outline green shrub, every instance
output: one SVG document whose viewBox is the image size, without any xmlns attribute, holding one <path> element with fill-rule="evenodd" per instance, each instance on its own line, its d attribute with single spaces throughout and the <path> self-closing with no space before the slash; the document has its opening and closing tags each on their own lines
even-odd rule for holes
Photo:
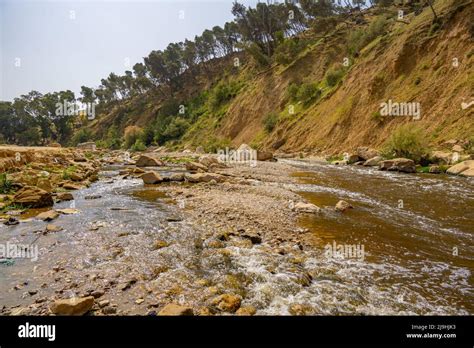
<svg viewBox="0 0 474 348">
<path fill-rule="evenodd" d="M 6 173 L 2 173 L 1 175 L 0 173 L 0 193 L 3 194 L 8 194 L 12 192 L 13 190 L 13 185 L 11 181 L 7 179 L 7 175 Z"/>
<path fill-rule="evenodd" d="M 383 155 L 388 158 L 402 157 L 411 159 L 418 162 L 430 152 L 427 140 L 421 128 L 415 126 L 411 123 L 400 126 L 395 130 L 385 144 L 383 151 Z"/>
<path fill-rule="evenodd" d="M 286 65 L 294 61 L 298 54 L 306 47 L 307 43 L 300 39 L 296 37 L 290 38 L 284 40 L 276 49 L 274 55 L 274 59 L 277 63 L 281 64 Z"/>
<path fill-rule="evenodd" d="M 353 31 L 349 35 L 348 40 L 348 49 L 351 54 L 357 53 L 368 44 L 381 35 L 385 34 L 385 29 L 388 23 L 387 19 L 381 15 L 375 19 L 367 28 L 363 28 Z"/>
<path fill-rule="evenodd" d="M 158 139 L 160 144 L 162 144 L 166 142 L 171 140 L 175 140 L 181 138 L 185 133 L 189 127 L 189 123 L 184 118 L 180 117 L 175 117 L 169 124 L 161 134 L 161 135 L 160 139 Z"/>
<path fill-rule="evenodd" d="M 271 63 L 270 59 L 266 54 L 262 52 L 260 47 L 254 43 L 246 47 L 246 51 L 254 60 L 260 67 L 268 67 Z"/>
<path fill-rule="evenodd" d="M 206 139 L 202 145 L 205 151 L 206 152 L 211 153 L 215 153 L 219 150 L 224 150 L 231 147 L 231 142 L 229 139 L 217 137 L 215 136 L 211 136 Z"/>
<path fill-rule="evenodd" d="M 77 169 L 77 167 L 75 166 L 70 166 L 63 170 L 62 177 L 63 180 L 70 180 L 71 178 L 71 174 L 75 172 Z"/>
<path fill-rule="evenodd" d="M 241 85 L 234 81 L 230 82 L 226 82 L 220 81 L 217 85 L 211 92 L 209 99 L 210 105 L 212 109 L 216 109 L 233 98 L 237 95 Z"/>
<path fill-rule="evenodd" d="M 131 151 L 135 151 L 133 152 L 140 151 L 145 151 L 146 149 L 146 145 L 141 141 L 143 140 L 137 139 L 135 143 L 131 148 Z"/>
<path fill-rule="evenodd" d="M 316 83 L 303 83 L 299 88 L 297 96 L 298 100 L 304 103 L 304 104 L 308 104 L 320 97 L 321 93 L 321 91 Z"/>
<path fill-rule="evenodd" d="M 265 130 L 269 133 L 272 132 L 279 120 L 279 116 L 278 113 L 274 112 L 271 112 L 265 117 L 264 122 L 264 126 Z"/>
<path fill-rule="evenodd" d="M 326 82 L 329 87 L 333 87 L 337 85 L 344 75 L 345 71 L 342 67 L 338 67 L 340 68 L 335 68 L 329 69 L 327 73 L 326 74 Z"/>
<path fill-rule="evenodd" d="M 288 98 L 290 101 L 297 102 L 298 100 L 298 94 L 299 88 L 298 84 L 294 83 L 292 83 L 288 86 L 287 91 Z"/>
<path fill-rule="evenodd" d="M 72 137 L 71 142 L 73 146 L 77 146 L 79 143 L 83 143 L 89 141 L 92 137 L 92 133 L 90 130 L 86 129 L 82 128 L 84 129 L 81 129 Z"/>
</svg>

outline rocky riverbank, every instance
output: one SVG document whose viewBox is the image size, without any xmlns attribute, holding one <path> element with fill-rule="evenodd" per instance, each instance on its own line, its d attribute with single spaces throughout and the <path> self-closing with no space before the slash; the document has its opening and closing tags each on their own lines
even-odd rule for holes
<svg viewBox="0 0 474 348">
<path fill-rule="evenodd" d="M 298 178 L 291 175 L 296 168 L 287 162 L 262 161 L 243 163 L 225 163 L 216 156 L 191 153 L 150 152 L 133 156 L 121 151 L 110 152 L 69 149 L 22 150 L 26 162 L 14 166 L 8 176 L 12 192 L 4 195 L 3 221 L 15 239 L 22 237 L 38 240 L 41 252 L 38 265 L 24 264 L 6 292 L 11 300 L 0 309 L 3 315 L 33 314 L 48 315 L 112 315 L 116 314 L 163 315 L 254 315 L 270 304 L 259 296 L 261 277 L 285 279 L 285 292 L 302 291 L 316 279 L 332 279 L 334 273 L 324 274 L 309 261 L 321 252 L 317 234 L 300 224 L 301 218 L 338 214 L 351 214 L 352 205 L 342 199 L 334 205 L 321 208 L 304 199 L 298 192 Z M 295 300 L 289 303 L 287 313 L 297 315 L 320 313 L 309 303 Z M 412 164 L 404 160 L 392 160 L 391 164 L 379 164 L 381 169 L 402 168 L 406 173 Z M 21 150 L 16 148 L 9 151 L 14 157 Z M 0 267 L 6 267 L 9 260 L 4 258 Z"/>
</svg>

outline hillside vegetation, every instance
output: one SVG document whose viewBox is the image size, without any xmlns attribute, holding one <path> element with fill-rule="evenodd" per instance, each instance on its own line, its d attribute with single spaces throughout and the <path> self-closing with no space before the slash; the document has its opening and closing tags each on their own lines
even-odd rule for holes
<svg viewBox="0 0 474 348">
<path fill-rule="evenodd" d="M 166 50 L 153 52 L 124 76 L 110 75 L 98 89 L 82 88 L 82 102 L 98 101 L 96 119 L 76 118 L 63 122 L 64 134 L 59 131 L 62 124 L 54 118 L 55 132 L 47 125 L 39 125 L 39 134 L 4 136 L 6 142 L 39 144 L 55 141 L 70 145 L 91 140 L 103 147 L 140 149 L 152 145 L 164 145 L 176 149 L 203 147 L 207 152 L 247 143 L 260 149 L 285 152 L 338 153 L 364 145 L 381 149 L 393 133 L 410 123 L 419 130 L 426 143 L 436 145 L 451 139 L 461 139 L 472 145 L 474 130 L 474 107 L 463 109 L 461 105 L 473 99 L 474 65 L 474 5 L 472 1 L 439 0 L 435 1 L 411 1 L 399 6 L 396 1 L 376 1 L 368 8 L 335 6 L 329 1 L 269 5 L 261 3 L 254 9 L 235 3 L 233 9 L 234 21 L 207 31 L 193 41 L 169 45 Z M 387 116 L 380 114 L 381 103 L 419 103 L 420 118 Z M 38 95 L 16 100 L 12 105 L 1 105 L 0 116 L 9 108 L 19 110 L 22 105 L 37 100 Z M 52 99 L 51 94 L 43 96 L 55 101 L 71 95 L 61 92 Z"/>
</svg>

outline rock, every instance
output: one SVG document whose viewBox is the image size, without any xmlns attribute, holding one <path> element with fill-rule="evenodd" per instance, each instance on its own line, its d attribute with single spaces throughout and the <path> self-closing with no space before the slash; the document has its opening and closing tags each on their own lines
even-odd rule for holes
<svg viewBox="0 0 474 348">
<path fill-rule="evenodd" d="M 462 146 L 458 145 L 454 145 L 452 148 L 452 151 L 457 152 L 463 152 L 464 150 Z"/>
<path fill-rule="evenodd" d="M 443 164 L 451 164 L 453 163 L 455 158 L 454 154 L 450 152 L 440 151 L 433 151 L 431 155 L 431 159 L 434 163 Z"/>
<path fill-rule="evenodd" d="M 81 173 L 74 172 L 70 174 L 70 178 L 72 181 L 79 182 L 85 180 L 85 179 L 84 175 L 79 174 Z"/>
<path fill-rule="evenodd" d="M 79 190 L 83 188 L 85 188 L 81 185 L 75 184 L 71 182 L 67 182 L 62 185 L 62 186 L 64 189 L 71 190 Z"/>
<path fill-rule="evenodd" d="M 17 192 L 13 199 L 13 203 L 16 204 L 26 206 L 33 208 L 39 208 L 53 206 L 54 203 L 52 197 L 51 193 L 36 187 L 32 186 L 25 186 Z"/>
<path fill-rule="evenodd" d="M 433 165 L 429 167 L 429 173 L 436 174 L 442 173 L 441 172 L 441 170 L 439 166 L 437 165 Z"/>
<path fill-rule="evenodd" d="M 87 195 L 89 196 L 85 196 L 84 199 L 87 200 L 93 200 L 102 198 L 102 196 L 100 195 Z"/>
<path fill-rule="evenodd" d="M 148 172 L 146 173 L 141 175 L 141 179 L 143 180 L 144 184 L 155 184 L 163 182 L 163 180 L 160 175 L 156 172 Z"/>
<path fill-rule="evenodd" d="M 117 313 L 117 309 L 116 307 L 106 306 L 107 307 L 103 308 L 102 313 L 106 315 L 115 314 Z"/>
<path fill-rule="evenodd" d="M 96 150 L 96 144 L 93 142 L 84 142 L 86 143 L 81 143 L 76 146 L 79 149 L 94 151 Z"/>
<path fill-rule="evenodd" d="M 358 149 L 357 147 L 356 153 L 362 160 L 366 161 L 375 157 L 380 156 L 380 154 L 377 150 L 366 147 L 359 147 Z"/>
<path fill-rule="evenodd" d="M 46 227 L 46 231 L 49 232 L 57 232 L 62 230 L 62 227 L 57 226 L 52 224 L 48 224 Z"/>
<path fill-rule="evenodd" d="M 459 163 L 449 168 L 447 171 L 448 174 L 458 175 L 472 177 L 474 176 L 474 160 L 468 160 Z"/>
<path fill-rule="evenodd" d="M 202 146 L 198 146 L 195 151 L 196 153 L 200 154 L 205 153 L 204 148 Z"/>
<path fill-rule="evenodd" d="M 252 243 L 253 244 L 260 244 L 262 241 L 262 239 L 260 235 L 256 233 L 250 232 L 244 232 L 241 236 L 242 238 L 249 239 Z"/>
<path fill-rule="evenodd" d="M 85 314 L 91 309 L 94 304 L 94 297 L 88 296 L 89 297 L 77 298 L 79 297 L 74 298 L 61 300 L 57 300 L 50 306 L 50 310 L 57 315 L 67 315 L 80 316 Z"/>
<path fill-rule="evenodd" d="M 91 295 L 93 297 L 96 299 L 101 297 L 106 293 L 102 290 L 96 290 L 92 292 Z"/>
<path fill-rule="evenodd" d="M 236 312 L 236 315 L 241 316 L 252 316 L 256 314 L 256 309 L 252 306 L 247 306 L 239 308 Z"/>
<path fill-rule="evenodd" d="M 185 164 L 186 170 L 195 172 L 198 171 L 202 171 L 206 172 L 208 171 L 208 167 L 206 165 L 196 162 L 186 162 Z"/>
<path fill-rule="evenodd" d="M 6 220 L 3 224 L 7 226 L 11 226 L 18 225 L 19 223 L 18 219 L 14 217 L 10 216 L 7 221 Z"/>
<path fill-rule="evenodd" d="M 402 158 L 395 158 L 397 159 L 385 160 L 380 162 L 379 165 L 379 169 L 381 170 L 396 171 L 408 173 L 415 173 L 416 171 L 416 167 L 414 161 L 410 159 Z"/>
<path fill-rule="evenodd" d="M 78 209 L 68 208 L 64 208 L 66 209 L 57 209 L 56 211 L 60 213 L 60 214 L 69 215 L 76 214 L 80 212 Z"/>
<path fill-rule="evenodd" d="M 338 165 L 346 165 L 348 164 L 347 160 L 337 160 L 330 163 L 333 163 L 331 164 Z"/>
<path fill-rule="evenodd" d="M 317 213 L 321 211 L 321 209 L 315 205 L 310 203 L 299 202 L 294 205 L 293 210 L 297 212 L 304 213 Z"/>
<path fill-rule="evenodd" d="M 52 190 L 52 186 L 49 180 L 50 179 L 43 178 L 39 178 L 37 184 L 35 185 L 39 188 L 45 190 L 43 191 L 51 192 Z"/>
<path fill-rule="evenodd" d="M 177 304 L 169 303 L 171 304 L 167 304 L 163 309 L 162 308 L 158 314 L 160 316 L 191 316 L 193 315 L 193 311 L 191 307 L 182 306 Z"/>
<path fill-rule="evenodd" d="M 345 160 L 347 164 L 353 164 L 359 161 L 360 161 L 360 157 L 356 154 L 345 154 L 344 156 L 344 160 Z"/>
<path fill-rule="evenodd" d="M 165 165 L 164 164 L 163 162 L 156 158 L 152 157 L 148 155 L 141 155 L 136 162 L 136 166 L 139 167 L 161 166 Z"/>
<path fill-rule="evenodd" d="M 217 157 L 216 157 L 208 155 L 204 156 L 201 156 L 199 159 L 199 163 L 207 167 L 211 167 L 213 165 L 217 167 L 225 167 L 225 165 L 219 161 Z"/>
<path fill-rule="evenodd" d="M 109 300 L 103 300 L 98 303 L 100 308 L 102 308 L 107 306 L 111 303 L 110 302 Z"/>
<path fill-rule="evenodd" d="M 304 304 L 291 304 L 289 307 L 289 311 L 291 315 L 297 316 L 301 316 L 310 315 L 314 313 L 314 308 L 311 307 L 311 306 Z"/>
<path fill-rule="evenodd" d="M 362 164 L 365 166 L 378 166 L 381 161 L 383 161 L 383 158 L 380 156 L 376 156 L 367 160 Z"/>
<path fill-rule="evenodd" d="M 156 240 L 158 241 L 155 241 L 152 247 L 152 250 L 158 250 L 169 246 L 169 243 L 165 242 L 167 241 L 160 240 Z"/>
<path fill-rule="evenodd" d="M 206 182 L 211 182 L 209 181 L 214 180 L 217 182 L 221 182 L 225 181 L 225 180 L 224 176 L 214 173 L 197 173 L 195 174 L 185 174 L 185 179 L 189 182 L 193 183 Z"/>
<path fill-rule="evenodd" d="M 336 204 L 335 209 L 336 211 L 343 212 L 349 209 L 350 209 L 354 208 L 347 202 L 343 200 L 341 200 Z"/>
<path fill-rule="evenodd" d="M 51 221 L 57 218 L 60 215 L 54 210 L 50 210 L 45 212 L 44 212 L 37 215 L 36 218 L 45 221 Z"/>
<path fill-rule="evenodd" d="M 273 153 L 266 151 L 257 151 L 257 160 L 260 161 L 269 161 L 273 160 Z"/>
<path fill-rule="evenodd" d="M 74 198 L 72 194 L 68 192 L 61 192 L 57 194 L 56 197 L 59 201 L 67 201 L 74 200 Z"/>
<path fill-rule="evenodd" d="M 241 297 L 233 294 L 224 294 L 219 296 L 212 301 L 212 304 L 217 307 L 220 311 L 233 313 L 237 311 L 239 308 L 241 304 Z"/>
<path fill-rule="evenodd" d="M 178 182 L 180 181 L 184 181 L 185 177 L 184 173 L 176 173 L 172 174 L 169 178 L 170 181 L 174 181 Z"/>
</svg>

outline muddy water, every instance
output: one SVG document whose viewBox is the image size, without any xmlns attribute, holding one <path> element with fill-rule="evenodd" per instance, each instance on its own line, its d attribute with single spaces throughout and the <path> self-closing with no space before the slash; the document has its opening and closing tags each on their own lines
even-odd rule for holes
<svg viewBox="0 0 474 348">
<path fill-rule="evenodd" d="M 340 167 L 284 161 L 293 165 L 299 183 L 286 186 L 324 209 L 319 215 L 302 217 L 301 223 L 314 236 L 315 244 L 303 250 L 289 242 L 281 244 L 289 250 L 282 256 L 265 243 L 251 246 L 235 238 L 216 246 L 215 239 L 201 226 L 190 225 L 185 219 L 186 209 L 163 194 L 159 187 L 145 186 L 140 179 L 122 179 L 117 176 L 119 168 L 111 167 L 101 173 L 101 180 L 87 189 L 74 192 L 75 201 L 56 204 L 55 208 L 77 208 L 78 214 L 61 216 L 52 223 L 63 228 L 60 232 L 41 234 L 47 223 L 33 219 L 12 227 L 0 226 L 0 243 L 34 244 L 39 247 L 39 260 L 18 259 L 10 266 L 0 265 L 0 306 L 28 306 L 39 298 L 68 297 L 85 294 L 91 290 L 104 290 L 103 298 L 118 306 L 118 314 L 147 314 L 170 302 L 177 302 L 199 308 L 212 308 L 211 301 L 217 294 L 233 292 L 243 296 L 242 306 L 251 305 L 262 315 L 285 315 L 297 312 L 311 314 L 473 314 L 473 260 L 474 183 L 465 179 L 440 176 L 401 175 L 353 167 Z M 335 245 L 364 245 L 364 257 L 329 257 L 324 246 Z M 355 208 L 346 214 L 337 214 L 330 209 L 340 198 L 352 203 Z M 91 195 L 102 196 L 94 200 L 85 199 Z M 159 248 L 155 247 L 156 241 L 163 242 Z M 30 296 L 29 289 L 39 292 Z M 162 171 L 163 176 L 169 175 L 170 171 Z M 456 246 L 459 255 L 452 255 Z"/>
<path fill-rule="evenodd" d="M 357 167 L 342 167 L 317 165 L 301 166 L 301 171 L 294 173 L 301 183 L 297 189 L 307 200 L 323 208 L 323 214 L 302 218 L 302 224 L 311 230 L 317 238 L 316 246 L 323 249 L 328 245 L 348 245 L 364 246 L 363 260 L 360 254 L 344 255 L 337 273 L 359 286 L 364 296 L 373 297 L 377 304 L 376 312 L 399 310 L 418 313 L 474 313 L 473 273 L 474 267 L 474 180 L 443 175 L 411 175 L 383 172 L 374 169 Z M 324 208 L 333 207 L 342 198 L 353 205 L 354 209 L 342 214 Z"/>
</svg>

